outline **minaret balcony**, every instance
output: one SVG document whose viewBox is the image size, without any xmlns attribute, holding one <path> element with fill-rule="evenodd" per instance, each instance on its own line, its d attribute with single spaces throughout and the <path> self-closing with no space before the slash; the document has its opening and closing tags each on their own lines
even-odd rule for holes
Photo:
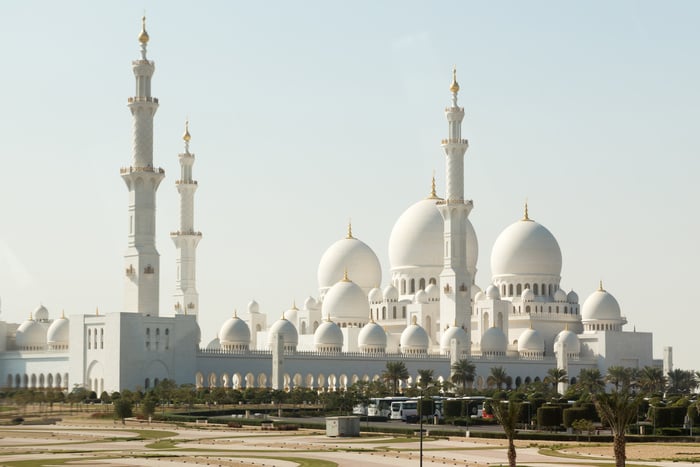
<svg viewBox="0 0 700 467">
<path fill-rule="evenodd" d="M 450 138 L 448 139 L 442 139 L 441 142 L 442 145 L 453 144 L 468 144 L 468 140 L 466 139 L 454 139 Z"/>
<path fill-rule="evenodd" d="M 146 96 L 137 96 L 133 97 L 129 97 L 128 99 L 128 103 L 132 103 L 145 102 L 154 103 L 158 104 L 159 102 L 158 98 L 154 97 Z"/>
<path fill-rule="evenodd" d="M 198 185 L 198 182 L 193 180 L 188 181 L 186 180 L 176 180 L 175 183 L 177 185 Z"/>
<path fill-rule="evenodd" d="M 188 231 L 183 231 L 177 230 L 179 231 L 174 231 L 170 232 L 171 237 L 184 236 L 192 236 L 201 237 L 202 233 L 199 231 L 190 230 Z"/>
<path fill-rule="evenodd" d="M 122 167 L 120 170 L 120 174 L 124 175 L 125 174 L 133 173 L 138 172 L 147 172 L 163 174 L 165 173 L 164 169 L 158 167 L 148 166 L 144 167 L 132 166 L 127 167 Z"/>
</svg>

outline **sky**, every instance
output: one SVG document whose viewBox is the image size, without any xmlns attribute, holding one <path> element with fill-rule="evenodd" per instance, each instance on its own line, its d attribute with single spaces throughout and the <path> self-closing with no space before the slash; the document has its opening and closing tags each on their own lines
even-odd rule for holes
<svg viewBox="0 0 700 467">
<path fill-rule="evenodd" d="M 675 367 L 700 370 L 696 341 L 699 318 L 693 300 L 700 260 L 698 123 L 700 119 L 700 4 L 696 2 L 414 1 L 193 2 L 175 1 L 26 1 L 4 2 L 0 21 L 3 67 L 0 77 L 0 133 L 3 165 L 0 243 L 0 319 L 20 323 L 42 302 L 52 316 L 123 310 L 123 259 L 127 238 L 127 191 L 118 170 L 131 162 L 131 117 L 126 104 L 135 91 L 130 62 L 139 57 L 138 33 L 145 10 L 149 35 L 148 57 L 156 63 L 152 94 L 161 100 L 155 121 L 154 162 L 167 172 L 157 194 L 157 245 L 161 255 L 161 310 L 168 316 L 175 284 L 175 248 L 168 234 L 179 226 L 179 198 L 176 189 L 184 123 L 189 117 L 197 181 L 194 227 L 204 233 L 198 248 L 197 280 L 204 345 L 236 308 L 242 316 L 253 298 L 273 321 L 288 308 L 318 294 L 317 265 L 325 249 L 344 236 L 350 218 L 354 234 L 374 249 L 383 267 L 382 285 L 389 283 L 388 238 L 394 223 L 407 207 L 428 195 L 434 170 L 439 194 L 444 192 L 444 158 L 439 143 L 448 133 L 443 109 L 450 103 L 451 68 L 456 65 L 465 113 L 463 132 L 470 142 L 465 164 L 465 194 L 475 202 L 471 217 L 480 245 L 476 283 L 484 289 L 490 284 L 490 251 L 500 231 L 521 217 L 526 199 L 530 215 L 556 236 L 563 253 L 562 288 L 577 291 L 582 301 L 602 283 L 617 298 L 632 330 L 654 332 L 654 355 L 661 358 L 663 346 L 673 346 Z"/>
</svg>

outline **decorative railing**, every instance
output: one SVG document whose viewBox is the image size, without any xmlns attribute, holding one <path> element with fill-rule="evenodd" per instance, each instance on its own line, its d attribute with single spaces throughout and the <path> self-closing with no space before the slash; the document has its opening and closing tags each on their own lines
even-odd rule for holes
<svg viewBox="0 0 700 467">
<path fill-rule="evenodd" d="M 149 172 L 162 174 L 166 173 L 163 168 L 150 166 L 143 167 L 135 166 L 131 166 L 127 167 L 122 167 L 120 170 L 120 174 L 124 174 L 138 172 Z"/>
</svg>

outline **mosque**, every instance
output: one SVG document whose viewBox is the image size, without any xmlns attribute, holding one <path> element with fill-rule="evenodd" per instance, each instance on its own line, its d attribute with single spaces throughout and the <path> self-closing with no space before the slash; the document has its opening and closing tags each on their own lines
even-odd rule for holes
<svg viewBox="0 0 700 467">
<path fill-rule="evenodd" d="M 475 387 L 484 388 L 492 367 L 503 367 L 516 385 L 543 379 L 551 368 L 565 369 L 573 384 L 582 368 L 597 368 L 604 374 L 610 366 L 672 368 L 671 347 L 665 349 L 663 360 L 652 357 L 652 332 L 624 331 L 627 321 L 613 295 L 600 286 L 580 304 L 578 293 L 561 289 L 562 254 L 556 238 L 546 227 L 531 218 L 526 205 L 523 217 L 505 228 L 497 239 L 491 253 L 492 280 L 483 290 L 475 283 L 478 246 L 476 232 L 468 217 L 474 203 L 464 198 L 464 157 L 469 145 L 460 132 L 465 110 L 458 105 L 459 87 L 455 71 L 450 88 L 451 101 L 445 111 L 448 124 L 447 137 L 440 142 L 446 157 L 446 193 L 440 198 L 433 182 L 429 196 L 412 204 L 398 218 L 389 237 L 390 281 L 382 287 L 381 265 L 374 251 L 347 229 L 347 235 L 328 247 L 318 265 L 319 294 L 284 312 L 270 327 L 256 301 L 251 301 L 245 315 L 234 315 L 223 323 L 215 340 L 203 345 L 198 324 L 199 305 L 196 284 L 196 248 L 203 235 L 194 228 L 194 196 L 198 185 L 192 174 L 196 155 L 190 152 L 191 137 L 186 125 L 183 152 L 178 155 L 181 171 L 175 185 L 180 198 L 180 226 L 170 235 L 177 249 L 174 306 L 160 307 L 160 263 L 155 241 L 156 192 L 166 173 L 153 162 L 153 120 L 159 104 L 150 87 L 155 63 L 147 58 L 148 37 L 144 21 L 139 38 L 141 57 L 132 62 L 136 93 L 127 100 L 133 119 L 133 158 L 120 172 L 129 193 L 127 250 L 124 256 L 124 311 L 53 317 L 42 305 L 22 323 L 0 322 L 0 380 L 6 388 L 59 388 L 67 391 L 79 385 L 97 392 L 153 387 L 165 378 L 202 387 L 268 387 L 287 390 L 300 386 L 325 391 L 342 390 L 359 380 L 378 380 L 388 361 L 404 361 L 414 383 L 419 369 L 432 369 L 439 380 L 449 379 L 451 364 L 466 358 L 476 365 Z"/>
</svg>

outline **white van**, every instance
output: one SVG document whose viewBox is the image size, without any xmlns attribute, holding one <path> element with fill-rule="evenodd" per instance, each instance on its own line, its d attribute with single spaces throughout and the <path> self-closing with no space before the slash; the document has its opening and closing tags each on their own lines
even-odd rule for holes
<svg viewBox="0 0 700 467">
<path fill-rule="evenodd" d="M 418 408 L 416 400 L 409 400 L 405 401 L 399 401 L 391 403 L 391 411 L 390 420 L 399 420 L 406 421 L 417 420 L 418 414 Z"/>
</svg>

